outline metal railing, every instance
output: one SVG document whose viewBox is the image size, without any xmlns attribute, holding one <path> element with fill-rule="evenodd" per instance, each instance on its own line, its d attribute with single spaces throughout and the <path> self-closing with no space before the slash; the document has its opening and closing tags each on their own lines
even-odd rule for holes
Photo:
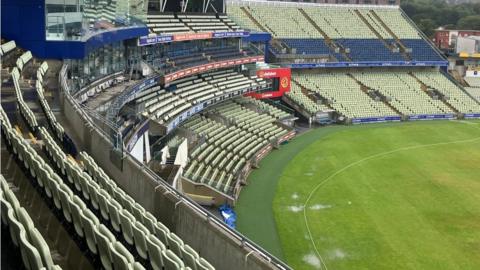
<svg viewBox="0 0 480 270">
<path fill-rule="evenodd" d="M 89 108 L 82 105 L 71 95 L 69 82 L 67 76 L 68 65 L 64 64 L 61 69 L 59 75 L 59 83 L 66 99 L 67 99 L 78 113 L 88 122 L 97 129 L 98 132 L 108 139 L 115 149 L 121 153 L 123 153 L 123 143 L 121 134 L 118 132 L 118 128 L 115 124 L 108 121 L 102 116 L 95 112 Z"/>
<path fill-rule="evenodd" d="M 115 99 L 110 105 L 109 109 L 107 110 L 106 117 L 110 122 L 116 122 L 116 118 L 118 115 L 122 107 L 131 100 L 131 99 L 136 93 L 140 92 L 144 89 L 149 88 L 153 86 L 158 83 L 160 79 L 160 75 L 153 75 L 153 76 L 146 78 L 131 86 L 127 88 L 118 96 Z"/>
<path fill-rule="evenodd" d="M 210 222 L 214 223 L 219 228 L 232 237 L 241 243 L 241 246 L 249 248 L 259 256 L 266 260 L 272 267 L 274 269 L 290 270 L 292 268 L 282 261 L 237 231 L 228 226 L 217 217 L 206 210 L 194 201 L 174 188 L 154 172 L 145 164 L 137 160 L 128 153 L 124 154 L 131 159 L 128 159 L 133 162 L 143 170 L 150 178 L 154 180 L 157 185 L 164 188 L 177 199 L 185 205 L 205 217 Z M 93 127 L 94 131 L 98 132 L 101 134 L 105 135 L 101 128 L 97 126 L 97 125 L 87 113 L 83 111 L 81 106 L 77 102 L 70 94 L 68 90 L 68 81 L 66 76 L 68 67 L 65 63 L 59 75 L 61 90 L 77 112 Z"/>
</svg>

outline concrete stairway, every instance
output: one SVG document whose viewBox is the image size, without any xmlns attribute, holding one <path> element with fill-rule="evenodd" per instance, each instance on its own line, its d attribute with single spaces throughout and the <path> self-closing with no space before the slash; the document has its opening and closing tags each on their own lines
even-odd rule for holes
<svg viewBox="0 0 480 270">
<path fill-rule="evenodd" d="M 355 9 L 354 12 L 367 26 L 375 35 L 389 50 L 393 51 L 393 46 L 386 41 L 380 34 L 368 21 L 359 10 Z"/>
<path fill-rule="evenodd" d="M 400 48 L 400 52 L 406 61 L 411 61 L 412 59 L 411 55 L 407 52 L 407 48 L 406 47 L 398 37 L 385 23 L 378 15 L 374 10 L 369 10 L 370 13 L 394 39 L 396 43 L 399 47 Z"/>
<path fill-rule="evenodd" d="M 453 111 L 456 113 L 459 113 L 458 109 L 451 105 L 443 94 L 436 89 L 427 85 L 421 80 L 411 72 L 407 73 L 412 77 L 419 83 L 421 84 L 421 90 L 428 94 L 429 96 L 433 98 L 430 90 L 428 89 L 432 89 L 436 91 L 441 97 L 441 101 L 448 107 Z"/>
<path fill-rule="evenodd" d="M 347 61 L 351 61 L 350 57 L 341 46 L 335 43 L 320 27 L 305 11 L 303 8 L 299 8 L 300 13 L 304 16 L 309 23 L 322 35 L 326 44 L 333 50 L 339 49 L 341 51 L 340 52 Z"/>
<path fill-rule="evenodd" d="M 376 91 L 376 90 L 369 87 L 364 84 L 356 78 L 352 74 L 348 73 L 347 76 L 348 76 L 352 79 L 359 85 L 361 90 L 367 95 L 371 98 L 373 99 L 369 93 L 369 91 Z M 382 102 L 388 107 L 392 110 L 397 114 L 401 116 L 404 116 L 399 110 L 388 101 L 386 96 L 382 95 L 380 97 Z"/>
</svg>

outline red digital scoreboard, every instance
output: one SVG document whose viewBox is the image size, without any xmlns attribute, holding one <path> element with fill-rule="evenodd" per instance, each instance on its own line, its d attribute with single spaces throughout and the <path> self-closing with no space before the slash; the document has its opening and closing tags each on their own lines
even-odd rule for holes
<svg viewBox="0 0 480 270">
<path fill-rule="evenodd" d="M 252 93 L 247 94 L 246 96 L 250 96 L 257 99 L 276 98 L 283 96 L 284 92 L 289 92 L 291 87 L 291 72 L 290 68 L 273 68 L 269 69 L 265 69 L 257 70 L 256 75 L 260 78 L 268 79 L 272 79 L 272 86 L 277 89 L 268 92 Z"/>
</svg>

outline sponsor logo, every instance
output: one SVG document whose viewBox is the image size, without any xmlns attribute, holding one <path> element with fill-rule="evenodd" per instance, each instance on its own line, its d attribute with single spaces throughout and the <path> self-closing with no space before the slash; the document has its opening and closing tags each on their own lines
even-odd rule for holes
<svg viewBox="0 0 480 270">
<path fill-rule="evenodd" d="M 280 83 L 283 88 L 287 88 L 289 85 L 289 79 L 286 77 L 282 77 L 280 81 Z"/>
<path fill-rule="evenodd" d="M 259 73 L 259 77 L 277 77 L 277 72 L 273 71 L 260 71 Z"/>
</svg>

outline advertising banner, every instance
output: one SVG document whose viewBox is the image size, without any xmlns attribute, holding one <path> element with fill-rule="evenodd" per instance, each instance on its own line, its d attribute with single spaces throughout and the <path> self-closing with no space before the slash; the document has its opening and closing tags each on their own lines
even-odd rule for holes
<svg viewBox="0 0 480 270">
<path fill-rule="evenodd" d="M 176 41 L 185 41 L 203 39 L 211 39 L 212 37 L 212 33 L 210 32 L 206 32 L 208 33 L 193 33 L 177 34 L 173 35 L 173 40 Z"/>
<path fill-rule="evenodd" d="M 409 120 L 427 120 L 444 119 L 454 119 L 456 115 L 452 114 L 427 114 L 425 115 L 411 115 L 409 116 Z"/>
<path fill-rule="evenodd" d="M 278 88 L 269 92 L 255 93 L 251 93 L 247 95 L 258 99 L 275 98 L 283 96 L 284 92 L 289 92 L 291 87 L 291 72 L 290 68 L 272 68 L 270 69 L 265 69 L 257 70 L 256 74 L 258 78 L 270 79 L 274 79 L 278 80 Z"/>
<path fill-rule="evenodd" d="M 480 118 L 480 113 L 467 113 L 469 114 L 465 114 L 464 116 L 467 120 L 468 119 Z"/>
<path fill-rule="evenodd" d="M 371 62 L 339 62 L 317 63 L 312 63 L 292 64 L 288 65 L 293 69 L 297 69 L 320 68 L 334 68 L 357 67 L 389 67 L 412 66 L 448 66 L 448 61 L 373 61 Z"/>
<path fill-rule="evenodd" d="M 244 31 L 235 31 L 233 32 L 215 32 L 193 33 L 182 33 L 170 35 L 145 36 L 140 37 L 138 40 L 138 46 L 145 46 L 149 45 L 166 43 L 187 41 L 192 40 L 214 39 L 221 38 L 239 38 L 246 37 L 250 36 L 250 32 Z"/>
<path fill-rule="evenodd" d="M 160 43 L 166 43 L 173 42 L 174 39 L 172 34 L 167 36 L 159 36 L 147 37 L 149 36 L 140 37 L 138 41 L 138 46 L 143 46 L 155 44 Z"/>
<path fill-rule="evenodd" d="M 212 38 L 233 38 L 246 37 L 250 36 L 250 33 L 246 31 L 237 31 L 233 32 L 213 32 Z"/>
<path fill-rule="evenodd" d="M 389 117 L 378 117 L 362 118 L 358 118 L 352 119 L 352 123 L 354 124 L 367 123 L 389 122 L 394 121 L 401 121 L 401 117 L 399 116 L 391 116 Z"/>
<path fill-rule="evenodd" d="M 264 56 L 256 56 L 252 57 L 246 57 L 237 59 L 221 61 L 202 65 L 185 69 L 172 73 L 165 75 L 163 79 L 163 83 L 166 84 L 181 78 L 208 71 L 213 69 L 229 67 L 242 64 L 253 63 L 257 62 L 264 61 Z"/>
<path fill-rule="evenodd" d="M 127 150 L 130 152 L 133 148 L 139 139 L 144 133 L 148 131 L 150 127 L 149 122 L 147 119 L 142 125 L 142 126 L 135 131 L 134 131 L 135 133 L 131 138 L 127 144 Z"/>
</svg>

